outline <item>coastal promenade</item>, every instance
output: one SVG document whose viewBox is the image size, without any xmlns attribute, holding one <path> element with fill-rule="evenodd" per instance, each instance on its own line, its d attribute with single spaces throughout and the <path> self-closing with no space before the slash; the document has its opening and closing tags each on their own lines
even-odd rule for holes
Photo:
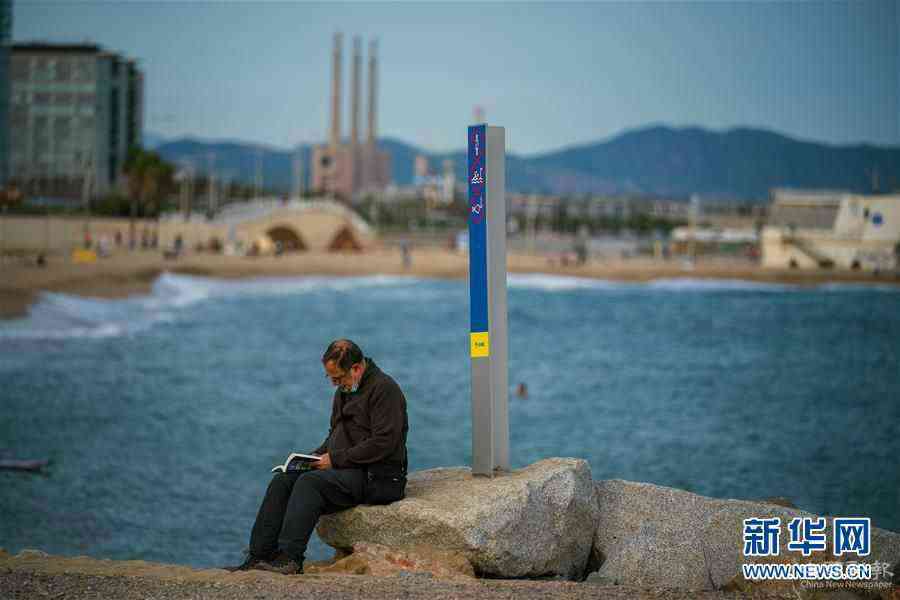
<svg viewBox="0 0 900 600">
<path fill-rule="evenodd" d="M 466 277 L 468 261 L 466 254 L 435 248 L 413 248 L 411 266 L 404 268 L 400 250 L 395 248 L 382 248 L 360 253 L 337 253 L 311 252 L 276 256 L 248 257 L 198 253 L 189 253 L 176 260 L 167 260 L 158 251 L 119 252 L 90 264 L 73 264 L 69 257 L 51 256 L 43 268 L 32 263 L 6 257 L 0 269 L 0 318 L 14 318 L 23 316 L 42 290 L 102 298 L 118 298 L 149 293 L 155 279 L 164 272 L 216 278 L 282 277 L 312 275 L 357 276 L 378 274 L 461 279 Z M 511 253 L 508 257 L 509 273 L 535 273 L 634 282 L 673 278 L 740 280 L 795 285 L 820 285 L 834 282 L 888 285 L 900 285 L 900 278 L 892 274 L 875 275 L 859 271 L 805 270 L 769 270 L 742 259 L 705 258 L 692 265 L 676 258 L 667 261 L 644 258 L 613 259 L 590 262 L 584 265 L 565 264 L 558 256 Z"/>
</svg>

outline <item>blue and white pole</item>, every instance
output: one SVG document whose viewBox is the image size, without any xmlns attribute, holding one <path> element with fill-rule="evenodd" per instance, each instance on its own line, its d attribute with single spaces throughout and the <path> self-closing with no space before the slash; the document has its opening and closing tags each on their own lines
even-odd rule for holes
<svg viewBox="0 0 900 600">
<path fill-rule="evenodd" d="M 506 271 L 505 135 L 505 128 L 482 124 L 468 127 L 469 262 L 471 387 L 472 401 L 472 474 L 492 476 L 496 470 L 509 470 L 508 373 L 508 353 Z"/>
</svg>

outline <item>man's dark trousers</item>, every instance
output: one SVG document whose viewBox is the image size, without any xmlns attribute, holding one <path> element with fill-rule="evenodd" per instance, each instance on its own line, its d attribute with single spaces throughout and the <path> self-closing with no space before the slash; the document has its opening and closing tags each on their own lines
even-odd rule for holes
<svg viewBox="0 0 900 600">
<path fill-rule="evenodd" d="M 320 516 L 362 504 L 365 484 L 365 471 L 361 469 L 327 469 L 302 472 L 277 473 L 272 479 L 260 508 L 251 534 L 250 551 L 253 556 L 265 560 L 273 558 L 278 553 L 280 537 L 285 542 L 282 548 L 290 558 L 302 563 L 308 542 Z"/>
</svg>

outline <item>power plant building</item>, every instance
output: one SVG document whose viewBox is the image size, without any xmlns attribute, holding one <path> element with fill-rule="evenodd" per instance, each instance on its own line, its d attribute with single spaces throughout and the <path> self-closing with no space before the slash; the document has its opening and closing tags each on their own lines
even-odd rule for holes
<svg viewBox="0 0 900 600">
<path fill-rule="evenodd" d="M 342 82 L 342 36 L 339 32 L 334 37 L 332 60 L 331 110 L 328 143 L 314 148 L 312 158 L 312 188 L 348 202 L 361 193 L 382 190 L 391 183 L 391 156 L 377 147 L 377 46 L 373 40 L 369 45 L 368 78 L 367 134 L 364 143 L 360 138 L 360 129 L 362 62 L 361 40 L 358 36 L 353 39 L 353 55 L 351 65 L 351 120 L 349 141 L 343 142 L 341 130 Z"/>
<path fill-rule="evenodd" d="M 13 11 L 12 0 L 0 0 L 0 188 L 4 187 L 7 181 L 9 164 L 9 103 L 10 95 L 9 86 L 10 48 L 12 37 L 12 27 Z"/>
<path fill-rule="evenodd" d="M 143 124 L 143 76 L 134 61 L 93 44 L 66 44 L 22 43 L 11 46 L 10 93 L 10 129 L 9 180 L 29 196 L 63 199 L 75 199 L 108 193 L 119 183 L 129 148 L 141 145 Z"/>
</svg>

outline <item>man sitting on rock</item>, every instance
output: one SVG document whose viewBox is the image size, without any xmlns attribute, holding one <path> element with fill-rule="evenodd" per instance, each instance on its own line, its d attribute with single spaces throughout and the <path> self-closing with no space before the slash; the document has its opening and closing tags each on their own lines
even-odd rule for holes
<svg viewBox="0 0 900 600">
<path fill-rule="evenodd" d="M 334 394 L 329 434 L 320 447 L 310 453 L 321 457 L 312 470 L 276 473 L 269 485 L 252 529 L 248 556 L 242 565 L 226 568 L 232 571 L 257 569 L 289 574 L 302 574 L 304 555 L 308 542 L 320 516 L 362 504 L 386 504 L 403 498 L 406 484 L 407 458 L 406 443 L 408 424 L 405 398 L 397 383 L 385 373 L 350 340 L 340 339 L 329 344 L 322 358 L 325 374 L 337 388 Z"/>
</svg>

